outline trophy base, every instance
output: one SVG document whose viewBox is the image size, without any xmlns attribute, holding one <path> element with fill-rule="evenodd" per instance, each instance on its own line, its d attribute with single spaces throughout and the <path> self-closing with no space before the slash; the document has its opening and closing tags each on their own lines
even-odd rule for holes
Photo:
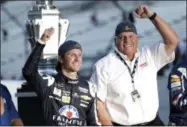
<svg viewBox="0 0 187 127">
<path fill-rule="evenodd" d="M 42 54 L 41 59 L 57 59 L 58 58 L 57 54 Z"/>
</svg>

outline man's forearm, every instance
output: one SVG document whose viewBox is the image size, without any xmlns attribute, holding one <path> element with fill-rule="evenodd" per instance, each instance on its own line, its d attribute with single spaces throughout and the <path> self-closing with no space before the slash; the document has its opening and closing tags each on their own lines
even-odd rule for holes
<svg viewBox="0 0 187 127">
<path fill-rule="evenodd" d="M 99 100 L 97 101 L 98 109 L 98 115 L 99 121 L 101 124 L 102 125 L 109 125 L 107 126 L 112 125 L 113 125 L 111 119 L 111 118 L 105 107 L 104 103 Z"/>
<path fill-rule="evenodd" d="M 22 71 L 24 76 L 27 76 L 32 75 L 36 73 L 37 73 L 38 66 L 40 59 L 44 46 L 44 45 L 37 42 L 36 41 L 36 45 L 29 57 Z"/>
<path fill-rule="evenodd" d="M 109 117 L 108 118 L 108 114 L 104 111 L 103 110 L 102 116 L 99 116 L 99 122 L 102 124 L 100 125 L 109 126 L 113 125 Z"/>
<path fill-rule="evenodd" d="M 151 20 L 159 32 L 163 38 L 165 45 L 166 43 L 166 48 L 168 48 L 168 50 L 166 50 L 168 55 L 172 53 L 176 48 L 179 41 L 179 39 L 176 33 L 171 27 L 169 24 L 164 21 L 161 17 L 157 15 L 153 20 Z"/>
</svg>

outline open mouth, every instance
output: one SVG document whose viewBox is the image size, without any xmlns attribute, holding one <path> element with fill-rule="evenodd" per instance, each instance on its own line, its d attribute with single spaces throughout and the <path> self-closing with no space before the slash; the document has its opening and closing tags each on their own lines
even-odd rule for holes
<svg viewBox="0 0 187 127">
<path fill-rule="evenodd" d="M 133 46 L 131 44 L 127 44 L 123 46 L 126 48 L 131 47 Z"/>
</svg>

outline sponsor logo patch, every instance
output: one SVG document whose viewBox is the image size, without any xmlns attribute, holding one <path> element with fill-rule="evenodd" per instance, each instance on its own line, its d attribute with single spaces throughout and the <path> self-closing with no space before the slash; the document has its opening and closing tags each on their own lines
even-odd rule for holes
<svg viewBox="0 0 187 127">
<path fill-rule="evenodd" d="M 178 68 L 178 71 L 182 73 L 183 74 L 185 78 L 187 78 L 186 69 L 187 68 Z"/>
<path fill-rule="evenodd" d="M 56 80 L 52 77 L 48 75 L 43 75 L 43 74 L 39 72 L 42 76 L 45 81 L 46 79 L 48 83 L 47 86 L 51 86 L 55 81 Z"/>
<path fill-rule="evenodd" d="M 62 102 L 65 103 L 70 103 L 70 96 L 62 96 Z"/>
<path fill-rule="evenodd" d="M 88 93 L 88 89 L 82 87 L 78 87 L 79 91 L 84 93 Z"/>
<path fill-rule="evenodd" d="M 171 83 L 171 88 L 179 87 L 181 85 L 180 82 L 175 82 Z"/>
<path fill-rule="evenodd" d="M 171 75 L 172 78 L 179 78 L 179 76 L 177 75 Z"/>
<path fill-rule="evenodd" d="M 177 104 L 179 100 L 182 95 L 183 94 L 180 94 L 174 98 L 172 102 L 174 104 L 172 105 L 177 105 Z"/>
<path fill-rule="evenodd" d="M 70 94 L 70 91 L 67 91 L 63 90 L 63 94 L 68 95 Z"/>
<path fill-rule="evenodd" d="M 66 105 L 62 107 L 59 109 L 60 116 L 61 115 L 62 115 L 70 119 L 73 118 L 79 118 L 79 114 L 77 108 L 73 107 L 75 106 L 70 105 Z"/>
<path fill-rule="evenodd" d="M 80 103 L 80 106 L 83 107 L 87 108 L 87 105 L 82 103 Z"/>
<path fill-rule="evenodd" d="M 89 104 L 89 102 L 84 100 L 81 100 L 81 103 Z"/>
<path fill-rule="evenodd" d="M 81 95 L 80 97 L 86 101 L 88 100 L 92 100 L 90 99 L 92 98 L 86 95 Z"/>
<path fill-rule="evenodd" d="M 73 84 L 77 84 L 78 82 L 78 80 L 74 81 L 72 80 L 68 80 L 68 83 Z"/>
<path fill-rule="evenodd" d="M 55 87 L 54 86 L 53 94 L 59 96 L 61 96 L 61 89 L 59 89 Z"/>
<path fill-rule="evenodd" d="M 60 126 L 65 126 L 74 125 L 83 126 L 87 124 L 83 121 L 85 120 L 74 119 L 70 119 L 64 116 L 57 115 L 53 115 L 53 119 L 52 117 L 53 121 L 54 121 Z"/>
<path fill-rule="evenodd" d="M 145 63 L 139 65 L 141 68 L 142 66 L 142 68 L 147 66 L 149 64 L 147 62 L 143 62 Z"/>
<path fill-rule="evenodd" d="M 175 87 L 171 89 L 172 91 L 173 92 L 177 90 L 181 90 L 181 87 Z"/>
<path fill-rule="evenodd" d="M 125 30 L 130 30 L 132 29 L 128 26 L 125 26 Z"/>
<path fill-rule="evenodd" d="M 180 77 L 176 75 L 172 75 L 171 78 L 171 82 L 180 82 Z"/>
<path fill-rule="evenodd" d="M 73 93 L 73 97 L 78 98 L 79 98 L 79 97 L 78 93 Z"/>
</svg>

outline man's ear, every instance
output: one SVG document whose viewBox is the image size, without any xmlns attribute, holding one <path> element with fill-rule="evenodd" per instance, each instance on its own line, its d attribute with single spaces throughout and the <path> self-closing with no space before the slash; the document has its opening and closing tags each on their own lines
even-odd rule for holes
<svg viewBox="0 0 187 127">
<path fill-rule="evenodd" d="M 136 34 L 136 40 L 140 39 L 139 38 L 138 34 L 137 36 Z"/>
<path fill-rule="evenodd" d="M 63 63 L 63 59 L 62 56 L 58 56 L 58 61 L 62 64 Z"/>
<path fill-rule="evenodd" d="M 116 47 L 117 47 L 117 43 L 116 38 L 114 38 L 114 42 Z"/>
</svg>

